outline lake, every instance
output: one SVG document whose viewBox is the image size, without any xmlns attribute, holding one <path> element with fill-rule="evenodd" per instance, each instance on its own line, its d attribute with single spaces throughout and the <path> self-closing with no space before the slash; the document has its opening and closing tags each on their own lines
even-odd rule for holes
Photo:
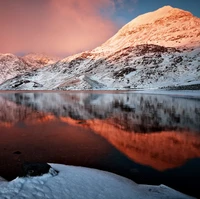
<svg viewBox="0 0 200 199">
<path fill-rule="evenodd" d="M 192 98 L 182 96 L 146 94 L 132 91 L 92 91 L 40 92 L 16 92 L 0 92 L 0 175 L 6 179 L 11 180 L 17 177 L 21 171 L 21 166 L 23 162 L 42 162 L 57 163 L 95 168 L 115 173 L 126 177 L 138 183 L 147 184 L 164 184 L 182 192 L 193 196 L 200 197 L 199 185 L 200 179 L 200 98 L 196 97 Z"/>
</svg>

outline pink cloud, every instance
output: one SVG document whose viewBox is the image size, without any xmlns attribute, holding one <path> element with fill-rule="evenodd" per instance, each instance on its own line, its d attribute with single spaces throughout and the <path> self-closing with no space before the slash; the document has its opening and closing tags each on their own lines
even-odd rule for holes
<svg viewBox="0 0 200 199">
<path fill-rule="evenodd" d="M 32 1 L 22 0 L 14 1 L 12 0 L 0 1 L 0 26 L 2 27 L 0 33 L 0 53 L 4 53 L 9 52 L 13 53 L 24 52 L 36 52 L 57 55 L 67 55 L 94 48 L 102 43 L 115 33 L 116 29 L 116 26 L 108 16 L 102 16 L 101 11 L 109 11 L 111 13 L 115 11 L 115 5 L 113 0 L 100 0 L 96 1 L 86 0 L 36 0 Z"/>
</svg>

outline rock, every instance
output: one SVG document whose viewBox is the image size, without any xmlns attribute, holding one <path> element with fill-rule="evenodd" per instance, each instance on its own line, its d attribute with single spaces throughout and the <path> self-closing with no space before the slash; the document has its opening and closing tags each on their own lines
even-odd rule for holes
<svg viewBox="0 0 200 199">
<path fill-rule="evenodd" d="M 58 174 L 58 171 L 54 170 L 49 164 L 45 163 L 31 163 L 25 162 L 22 166 L 22 171 L 23 169 L 22 175 L 23 177 L 36 176 L 43 176 L 41 175 L 49 173 L 53 176 L 54 176 Z"/>
<path fill-rule="evenodd" d="M 13 154 L 20 155 L 22 153 L 20 151 L 17 151 L 13 152 Z"/>
<path fill-rule="evenodd" d="M 174 61 L 176 64 L 182 62 L 183 60 L 184 59 L 180 56 L 177 57 L 176 58 L 175 56 Z"/>
</svg>

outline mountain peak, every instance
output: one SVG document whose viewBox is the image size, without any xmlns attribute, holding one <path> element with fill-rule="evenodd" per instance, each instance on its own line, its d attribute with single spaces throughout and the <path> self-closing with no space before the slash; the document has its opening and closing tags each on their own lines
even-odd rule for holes
<svg viewBox="0 0 200 199">
<path fill-rule="evenodd" d="M 33 65 L 31 64 L 44 66 L 47 65 L 52 64 L 58 61 L 60 59 L 58 58 L 49 56 L 44 54 L 36 53 L 32 53 L 28 54 L 22 57 L 28 64 Z"/>
<path fill-rule="evenodd" d="M 167 6 L 164 6 L 158 9 L 162 9 L 169 10 L 175 9 L 175 8 L 169 5 L 165 5 Z"/>
<path fill-rule="evenodd" d="M 139 45 L 144 44 L 151 44 L 163 46 L 168 47 L 191 47 L 200 46 L 200 19 L 192 15 L 190 12 L 169 6 L 165 6 L 154 11 L 144 14 L 137 17 L 123 27 L 111 38 L 107 41 L 101 46 L 95 49 L 94 52 L 100 52 L 104 51 L 107 53 L 111 53 L 114 51 L 119 50 L 126 47 Z"/>
<path fill-rule="evenodd" d="M 157 11 L 160 10 L 168 12 L 176 10 L 180 10 L 182 9 L 175 8 L 169 5 L 165 5 L 167 6 L 164 6 L 158 9 Z"/>
<path fill-rule="evenodd" d="M 174 8 L 170 6 L 165 6 L 163 7 L 158 9 L 158 10 L 141 15 L 134 19 L 128 24 L 126 25 L 136 25 L 149 24 L 155 22 L 156 20 L 165 19 L 169 19 L 170 16 L 174 16 L 171 18 L 175 19 L 174 18 L 186 17 L 187 16 L 192 17 L 193 15 L 189 12 L 176 8 Z"/>
</svg>

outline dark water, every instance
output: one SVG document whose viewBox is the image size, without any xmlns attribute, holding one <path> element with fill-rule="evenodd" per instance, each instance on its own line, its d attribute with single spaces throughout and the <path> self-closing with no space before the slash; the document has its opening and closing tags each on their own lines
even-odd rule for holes
<svg viewBox="0 0 200 199">
<path fill-rule="evenodd" d="M 200 198 L 200 99 L 196 98 L 188 99 L 162 95 L 135 94 L 134 92 L 58 92 L 46 93 L 36 92 L 32 93 L 24 92 L 0 92 L 0 176 L 10 180 L 15 178 L 21 172 L 21 166 L 24 161 L 37 162 L 49 162 L 90 167 L 113 172 L 131 179 L 138 183 L 149 184 L 165 184 L 175 189 Z"/>
</svg>

